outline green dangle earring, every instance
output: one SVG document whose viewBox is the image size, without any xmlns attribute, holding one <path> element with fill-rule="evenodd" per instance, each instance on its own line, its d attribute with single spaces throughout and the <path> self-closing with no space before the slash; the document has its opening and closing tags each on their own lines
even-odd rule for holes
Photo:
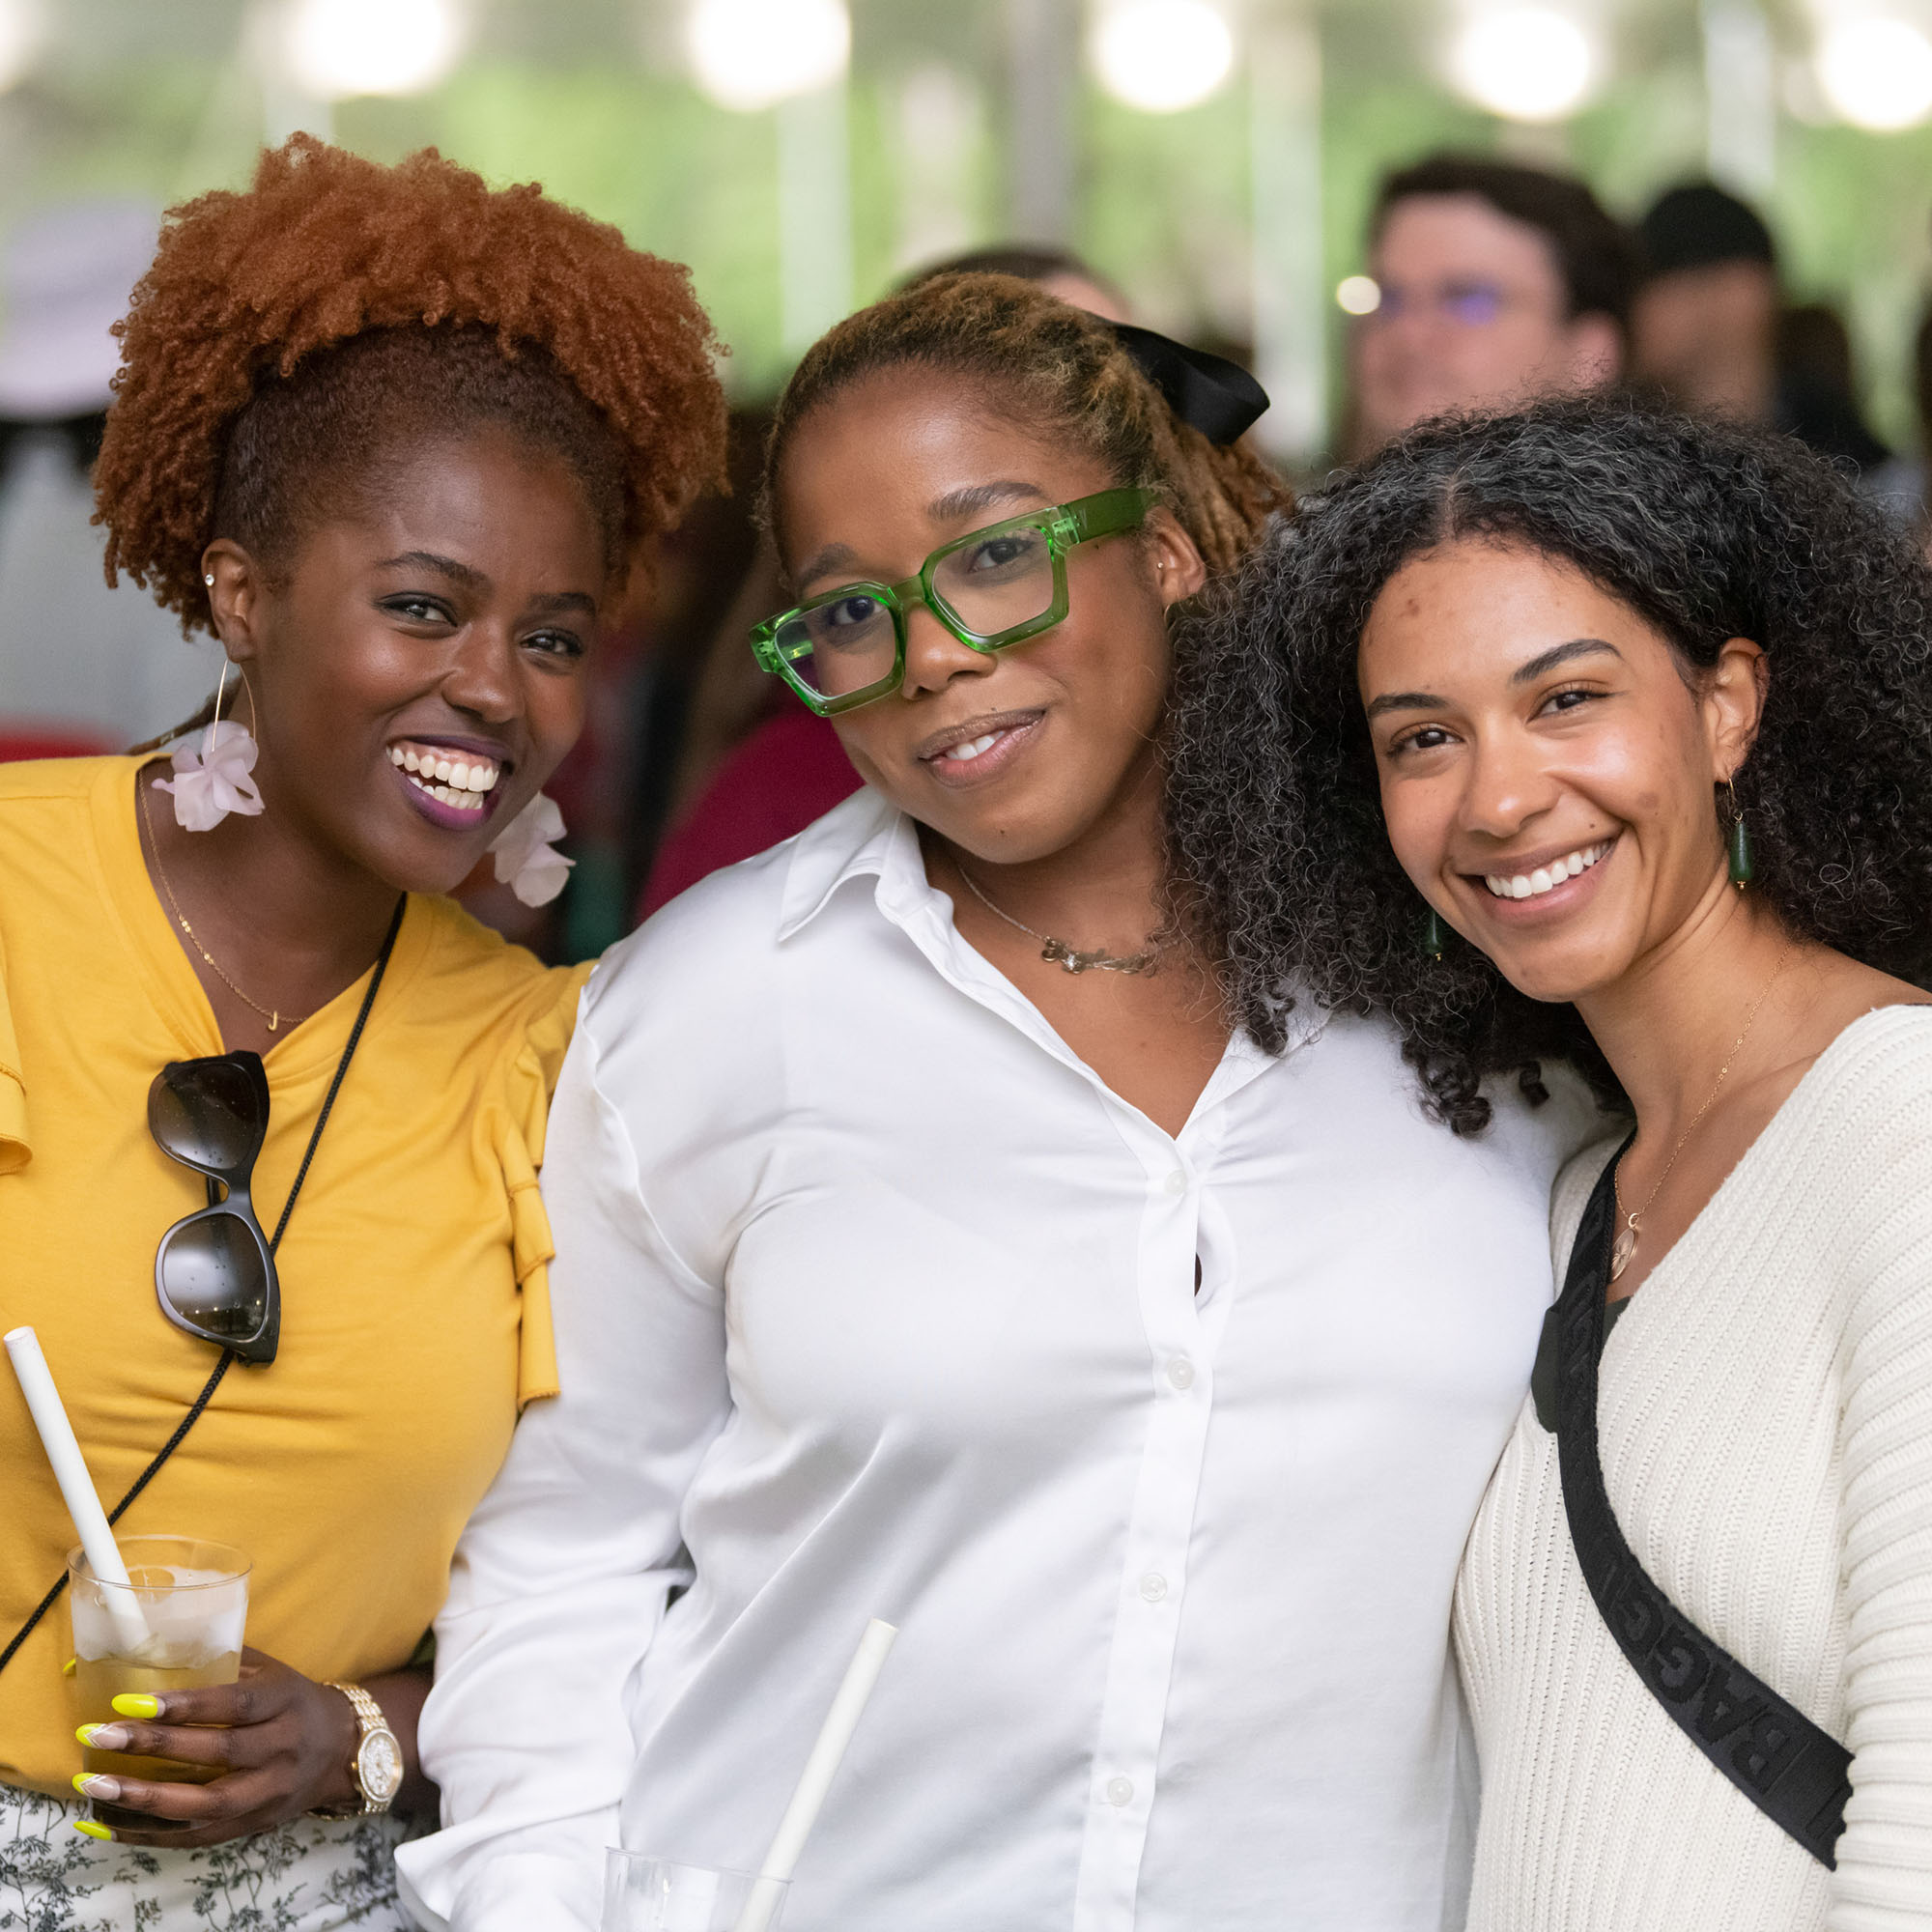
<svg viewBox="0 0 1932 1932">
<path fill-rule="evenodd" d="M 1445 929 L 1435 908 L 1431 906 L 1428 910 L 1421 936 L 1420 951 L 1426 956 L 1439 961 L 1442 956 L 1446 941 Z"/>
<path fill-rule="evenodd" d="M 1730 808 L 1730 822 L 1727 838 L 1728 877 L 1734 887 L 1742 893 L 1752 880 L 1754 871 L 1750 841 L 1744 815 L 1738 803 L 1733 781 L 1726 780 Z"/>
</svg>

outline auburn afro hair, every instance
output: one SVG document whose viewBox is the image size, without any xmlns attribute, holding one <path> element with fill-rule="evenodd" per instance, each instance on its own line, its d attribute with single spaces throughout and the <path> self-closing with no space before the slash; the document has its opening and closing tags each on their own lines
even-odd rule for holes
<svg viewBox="0 0 1932 1932">
<path fill-rule="evenodd" d="M 713 363 L 716 338 L 681 267 L 628 247 L 617 230 L 553 202 L 533 184 L 496 191 L 430 148 L 387 168 L 300 134 L 262 157 L 248 192 L 213 192 L 170 212 L 156 258 L 119 326 L 124 356 L 95 477 L 110 583 L 123 569 L 190 626 L 207 620 L 200 556 L 217 534 L 270 547 L 316 505 L 318 488 L 382 454 L 370 438 L 421 424 L 497 420 L 564 457 L 582 479 L 619 569 L 643 538 L 675 523 L 705 486 L 722 482 L 725 410 Z"/>
</svg>

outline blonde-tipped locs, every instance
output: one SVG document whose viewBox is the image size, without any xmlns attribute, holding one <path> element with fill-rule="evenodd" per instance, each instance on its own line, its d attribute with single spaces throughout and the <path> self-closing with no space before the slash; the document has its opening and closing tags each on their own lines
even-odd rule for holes
<svg viewBox="0 0 1932 1932">
<path fill-rule="evenodd" d="M 1115 485 L 1156 489 L 1200 551 L 1211 576 L 1229 572 L 1259 538 L 1271 513 L 1293 507 L 1290 487 L 1243 443 L 1220 448 L 1179 418 L 1105 322 L 1015 276 L 958 272 L 922 282 L 840 322 L 808 352 L 778 404 L 766 468 L 767 509 L 776 523 L 775 483 L 799 423 L 849 384 L 875 372 L 911 362 L 980 379 L 1019 422 L 1063 433 L 1104 464 Z"/>
</svg>

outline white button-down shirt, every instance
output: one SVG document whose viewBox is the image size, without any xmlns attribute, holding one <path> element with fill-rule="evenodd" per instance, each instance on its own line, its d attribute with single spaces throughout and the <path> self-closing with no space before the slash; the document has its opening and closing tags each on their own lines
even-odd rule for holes
<svg viewBox="0 0 1932 1932">
<path fill-rule="evenodd" d="M 590 986 L 552 1116 L 544 1181 L 558 1251 L 551 1272 L 563 1395 L 532 1409 L 460 1549 L 422 1740 L 446 1829 L 399 1854 L 413 1903 L 466 1932 L 577 1932 L 593 1924 L 605 1843 L 706 1865 L 756 1866 L 867 1619 L 886 1617 L 901 1634 L 796 1873 L 785 1932 L 1435 1932 L 1461 1921 L 1469 1767 L 1446 1637 L 1459 1551 L 1523 1391 L 1550 1282 L 1546 1225 L 1552 1172 L 1592 1124 L 1573 1087 L 1539 1111 L 1503 1096 L 1488 1136 L 1463 1141 L 1426 1119 L 1388 1031 L 1352 1018 L 1309 1024 L 1282 1059 L 1234 1040 L 1178 1138 L 1111 1092 L 953 926 L 908 822 L 864 792 L 793 842 L 700 885 L 609 955 Z"/>
</svg>

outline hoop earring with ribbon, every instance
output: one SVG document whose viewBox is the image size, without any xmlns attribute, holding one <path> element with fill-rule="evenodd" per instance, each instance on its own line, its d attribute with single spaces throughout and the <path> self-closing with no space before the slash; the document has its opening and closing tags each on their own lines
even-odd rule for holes
<svg viewBox="0 0 1932 1932">
<path fill-rule="evenodd" d="M 258 816 L 265 806 L 251 774 L 260 751 L 251 730 L 233 719 L 220 718 L 228 667 L 225 658 L 215 696 L 213 717 L 198 742 L 184 743 L 170 757 L 175 778 L 154 780 L 155 788 L 172 793 L 177 822 L 190 833 L 211 831 L 232 812 Z"/>
</svg>

